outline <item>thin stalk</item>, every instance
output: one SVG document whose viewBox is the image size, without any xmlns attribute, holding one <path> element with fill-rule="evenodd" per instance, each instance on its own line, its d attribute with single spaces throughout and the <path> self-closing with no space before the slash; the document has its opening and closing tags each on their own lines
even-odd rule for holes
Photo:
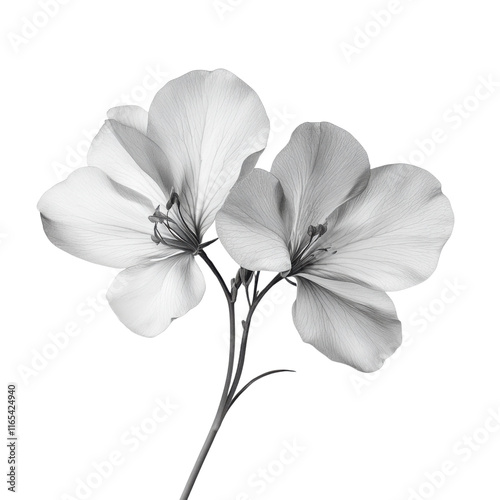
<svg viewBox="0 0 500 500">
<path fill-rule="evenodd" d="M 229 311 L 230 333 L 230 342 L 228 366 L 224 387 L 217 411 L 215 417 L 205 441 L 179 500 L 187 500 L 215 438 L 224 417 L 226 404 L 233 371 L 235 354 L 235 310 L 234 303 L 231 298 L 231 293 L 228 288 L 216 267 L 203 250 L 198 253 L 217 278 L 221 286 L 227 301 Z"/>
</svg>

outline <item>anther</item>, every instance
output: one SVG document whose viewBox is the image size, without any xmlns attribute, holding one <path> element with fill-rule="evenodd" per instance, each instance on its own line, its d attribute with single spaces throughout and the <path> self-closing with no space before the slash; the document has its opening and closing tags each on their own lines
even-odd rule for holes
<svg viewBox="0 0 500 500">
<path fill-rule="evenodd" d="M 318 234 L 318 229 L 316 226 L 310 225 L 308 228 L 307 233 L 311 238 Z"/>
<path fill-rule="evenodd" d="M 327 222 L 323 223 L 325 224 L 319 224 L 317 228 L 318 232 L 318 237 L 320 237 L 326 233 L 327 231 Z"/>
<path fill-rule="evenodd" d="M 153 223 L 163 223 L 168 218 L 166 214 L 163 214 L 160 210 L 160 205 L 158 205 L 153 215 L 148 217 L 149 221 Z"/>
<path fill-rule="evenodd" d="M 169 200 L 168 200 L 166 205 L 167 211 L 171 209 L 174 204 L 178 205 L 179 207 L 180 201 L 178 194 L 173 190 L 175 189 L 172 188 Z"/>
</svg>

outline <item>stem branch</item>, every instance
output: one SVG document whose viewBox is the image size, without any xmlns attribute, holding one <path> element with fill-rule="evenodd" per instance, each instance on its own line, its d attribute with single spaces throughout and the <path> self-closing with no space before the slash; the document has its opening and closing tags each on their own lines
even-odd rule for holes
<svg viewBox="0 0 500 500">
<path fill-rule="evenodd" d="M 247 343 L 252 317 L 258 305 L 267 292 L 277 283 L 283 279 L 279 274 L 278 274 L 256 297 L 252 303 L 247 315 L 244 325 L 243 334 L 241 342 L 238 364 L 231 388 L 229 391 L 224 411 L 225 415 L 232 403 L 232 400 L 236 392 L 243 370 L 245 359 Z"/>
</svg>

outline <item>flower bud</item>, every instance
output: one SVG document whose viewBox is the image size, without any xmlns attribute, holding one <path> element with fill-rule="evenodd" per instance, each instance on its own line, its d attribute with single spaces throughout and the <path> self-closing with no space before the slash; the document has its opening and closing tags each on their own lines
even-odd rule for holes
<svg viewBox="0 0 500 500">
<path fill-rule="evenodd" d="M 231 281 L 234 281 L 235 286 L 238 288 L 241 286 L 242 282 L 241 276 L 240 273 L 240 268 L 236 274 L 236 277 Z"/>
<path fill-rule="evenodd" d="M 239 273 L 242 284 L 246 287 L 248 287 L 251 282 L 253 278 L 254 272 L 243 268 L 240 268 Z"/>
<path fill-rule="evenodd" d="M 236 285 L 236 281 L 233 277 L 233 279 L 231 279 L 231 284 L 230 288 L 231 292 L 231 301 L 234 303 L 236 301 L 238 288 Z"/>
</svg>

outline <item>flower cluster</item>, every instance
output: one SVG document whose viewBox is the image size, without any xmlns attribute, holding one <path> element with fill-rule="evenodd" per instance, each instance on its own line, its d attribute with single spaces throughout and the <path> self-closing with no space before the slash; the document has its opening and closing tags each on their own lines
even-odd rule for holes
<svg viewBox="0 0 500 500">
<path fill-rule="evenodd" d="M 232 284 L 234 290 L 262 271 L 277 272 L 277 278 L 297 286 L 297 298 L 293 307 L 293 320 L 302 339 L 333 360 L 366 372 L 378 369 L 401 343 L 401 327 L 393 303 L 386 292 L 414 286 L 429 277 L 436 267 L 440 253 L 452 230 L 453 215 L 448 199 L 442 194 L 440 184 L 429 172 L 411 165 L 397 164 L 371 169 L 366 152 L 350 133 L 327 122 L 299 125 L 268 171 L 255 168 L 269 135 L 269 119 L 257 94 L 241 80 L 226 70 L 194 71 L 166 84 L 155 97 L 148 112 L 136 106 L 114 107 L 90 147 L 87 167 L 77 170 L 42 196 L 39 206 L 46 235 L 58 247 L 78 257 L 107 266 L 123 269 L 117 277 L 121 286 L 111 286 L 108 300 L 115 313 L 128 328 L 143 336 L 154 337 L 199 303 L 205 291 L 204 277 L 195 259 L 213 241 L 203 242 L 204 235 L 214 222 L 222 245 L 242 269 Z"/>
</svg>

